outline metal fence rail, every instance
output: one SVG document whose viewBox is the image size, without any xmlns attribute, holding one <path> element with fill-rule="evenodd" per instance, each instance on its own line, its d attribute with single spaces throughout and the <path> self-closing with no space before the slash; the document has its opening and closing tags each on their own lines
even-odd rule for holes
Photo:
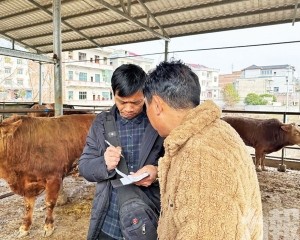
<svg viewBox="0 0 300 240">
<path fill-rule="evenodd" d="M 222 110 L 222 115 L 230 115 L 234 116 L 238 115 L 240 116 L 257 118 L 261 119 L 274 118 L 278 119 L 284 123 L 291 122 L 300 122 L 300 112 L 294 112 L 266 111 L 255 111 L 233 110 Z M 3 119 L 10 116 L 12 114 L 20 114 L 24 115 L 28 113 L 47 113 L 55 111 L 50 109 L 44 109 L 38 110 L 34 109 L 30 109 L 30 107 L 37 103 L 34 102 L 0 102 L 0 115 Z M 300 170 L 300 148 L 293 146 L 287 146 L 281 150 L 281 156 L 278 156 L 278 152 L 267 155 L 266 159 L 272 160 L 272 159 L 282 164 L 292 162 L 295 167 L 294 161 L 298 164 Z M 87 112 L 98 113 L 102 111 L 108 110 L 111 106 L 97 106 L 75 105 L 71 105 L 75 108 L 72 109 L 68 108 L 64 108 L 64 112 Z M 289 156 L 286 151 L 292 151 L 297 152 L 295 156 Z"/>
</svg>

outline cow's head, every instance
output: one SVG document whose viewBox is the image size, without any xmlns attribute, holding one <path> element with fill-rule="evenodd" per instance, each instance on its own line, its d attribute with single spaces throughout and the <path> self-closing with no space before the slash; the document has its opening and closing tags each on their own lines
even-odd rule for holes
<svg viewBox="0 0 300 240">
<path fill-rule="evenodd" d="M 292 145 L 296 144 L 300 146 L 300 129 L 295 123 L 291 123 L 289 124 L 284 124 L 281 126 L 281 130 L 282 129 L 286 132 L 286 136 L 291 145 Z"/>
<path fill-rule="evenodd" d="M 21 124 L 22 122 L 22 120 L 18 120 L 18 121 L 10 123 L 8 123 L 4 122 L 0 124 L 0 139 L 2 140 L 10 136 L 12 136 Z"/>
</svg>

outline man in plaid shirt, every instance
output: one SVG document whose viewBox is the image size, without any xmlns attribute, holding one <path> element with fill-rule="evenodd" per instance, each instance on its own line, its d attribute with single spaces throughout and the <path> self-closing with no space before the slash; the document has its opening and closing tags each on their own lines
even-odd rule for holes
<svg viewBox="0 0 300 240">
<path fill-rule="evenodd" d="M 104 135 L 105 131 L 104 126 L 105 117 L 103 113 L 98 114 L 88 134 L 86 144 L 79 162 L 79 173 L 89 181 L 97 182 L 96 191 L 92 209 L 90 225 L 87 239 L 91 240 L 102 239 L 100 240 L 124 239 L 120 228 L 118 198 L 116 189 L 112 188 L 110 180 L 112 180 L 116 177 L 116 173 L 115 169 L 119 163 L 121 154 L 125 157 L 126 163 L 129 171 L 137 175 L 148 172 L 149 176 L 135 183 L 147 196 L 154 204 L 159 212 L 160 206 L 159 186 L 157 183 L 157 171 L 158 159 L 164 154 L 163 145 L 163 140 L 152 127 L 145 112 L 143 89 L 146 78 L 146 73 L 138 66 L 131 64 L 125 64 L 116 69 L 111 80 L 112 88 L 115 100 L 115 105 L 109 110 L 115 119 L 121 146 L 107 146 Z"/>
</svg>

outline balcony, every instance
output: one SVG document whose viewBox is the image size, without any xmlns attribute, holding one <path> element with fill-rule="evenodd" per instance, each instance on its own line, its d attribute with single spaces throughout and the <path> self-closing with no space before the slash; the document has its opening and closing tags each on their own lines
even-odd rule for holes
<svg viewBox="0 0 300 240">
<path fill-rule="evenodd" d="M 92 61 L 93 62 L 86 60 L 82 60 L 82 62 L 79 62 L 79 60 L 68 60 L 71 62 L 65 62 L 65 66 L 73 66 L 87 68 L 96 69 L 105 70 L 109 70 L 113 71 L 113 66 L 108 64 L 104 64 L 100 62 L 96 62 Z"/>
<path fill-rule="evenodd" d="M 65 82 L 65 86 L 68 87 L 83 87 L 100 88 L 106 88 L 111 87 L 110 83 L 104 82 L 94 82 L 88 81 L 72 80 L 66 80 Z"/>
<path fill-rule="evenodd" d="M 67 100 L 63 101 L 67 104 L 68 104 L 76 106 L 80 106 L 93 107 L 104 107 L 108 109 L 109 107 L 113 106 L 114 102 L 113 100 L 89 100 L 85 99 L 87 100 Z M 78 107 L 74 107 L 76 108 Z"/>
</svg>

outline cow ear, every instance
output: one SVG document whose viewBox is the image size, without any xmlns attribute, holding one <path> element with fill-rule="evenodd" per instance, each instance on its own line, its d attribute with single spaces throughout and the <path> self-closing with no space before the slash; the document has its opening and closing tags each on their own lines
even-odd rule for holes
<svg viewBox="0 0 300 240">
<path fill-rule="evenodd" d="M 290 132 L 292 128 L 292 124 L 284 124 L 281 126 L 281 130 L 282 129 L 287 132 Z"/>
<path fill-rule="evenodd" d="M 21 125 L 22 121 L 21 119 L 15 122 L 11 123 L 5 127 L 4 135 L 5 133 L 8 136 L 12 136 L 14 133 L 18 128 Z"/>
</svg>

